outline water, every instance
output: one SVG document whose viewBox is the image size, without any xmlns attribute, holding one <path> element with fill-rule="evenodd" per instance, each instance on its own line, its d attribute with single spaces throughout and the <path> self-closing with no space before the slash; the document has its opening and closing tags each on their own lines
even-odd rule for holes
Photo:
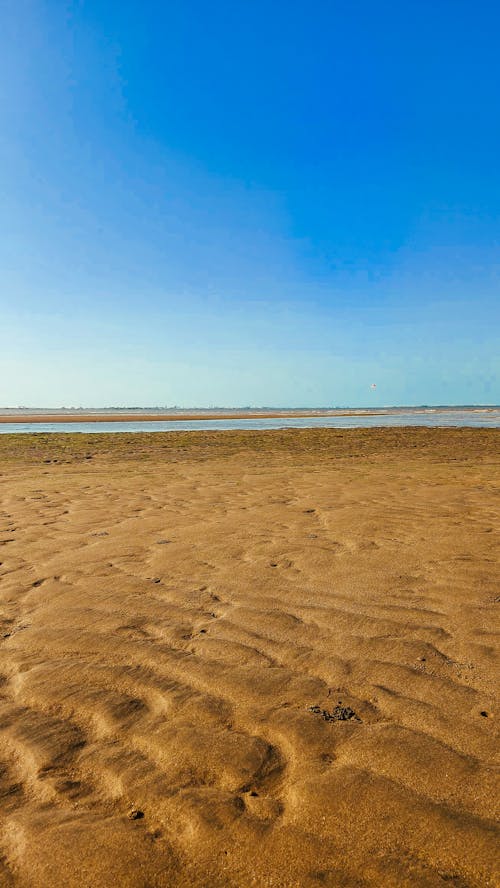
<svg viewBox="0 0 500 888">
<path fill-rule="evenodd" d="M 413 426 L 436 427 L 479 427 L 496 428 L 500 427 L 500 408 L 486 410 L 454 410 L 426 412 L 401 412 L 388 414 L 348 416 L 324 416 L 281 418 L 269 418 L 201 420 L 113 422 L 29 423 L 0 423 L 0 434 L 96 433 L 128 433 L 151 432 L 188 431 L 256 430 L 298 428 L 360 428 Z"/>
</svg>

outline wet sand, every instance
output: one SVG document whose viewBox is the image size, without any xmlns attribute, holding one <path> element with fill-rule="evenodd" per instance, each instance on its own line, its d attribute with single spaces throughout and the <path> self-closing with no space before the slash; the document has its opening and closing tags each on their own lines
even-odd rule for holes
<svg viewBox="0 0 500 888">
<path fill-rule="evenodd" d="M 177 422 L 204 420 L 270 419 L 373 416 L 382 416 L 404 414 L 436 414 L 445 416 L 450 413 L 458 412 L 468 414 L 488 414 L 497 412 L 497 407 L 478 406 L 474 407 L 422 407 L 329 409 L 325 408 L 311 409 L 240 409 L 167 410 L 166 412 L 141 410 L 109 410 L 105 412 L 62 409 L 54 411 L 38 409 L 32 412 L 23 408 L 0 408 L 0 424 L 35 423 L 44 424 L 48 423 L 117 422 L 158 422 L 162 421 Z"/>
<path fill-rule="evenodd" d="M 0 423 L 66 423 L 97 422 L 158 422 L 162 421 L 181 422 L 201 420 L 268 419 L 303 418 L 337 416 L 359 416 L 386 415 L 389 411 L 380 410 L 374 411 L 367 410 L 325 411 L 292 411 L 234 411 L 220 412 L 214 411 L 169 413 L 126 412 L 98 413 L 94 412 L 66 413 L 61 412 L 57 413 L 0 413 Z"/>
<path fill-rule="evenodd" d="M 491 429 L 393 429 L 95 435 L 0 436 L 0 885 L 45 888 L 193 886 L 197 888 L 411 886 L 470 888 L 498 885 L 498 772 L 495 768 L 498 604 L 499 432 Z"/>
</svg>

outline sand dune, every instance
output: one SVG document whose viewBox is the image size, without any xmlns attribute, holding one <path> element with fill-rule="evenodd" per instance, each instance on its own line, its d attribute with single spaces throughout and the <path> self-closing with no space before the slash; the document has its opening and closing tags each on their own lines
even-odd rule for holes
<svg viewBox="0 0 500 888">
<path fill-rule="evenodd" d="M 497 613 L 498 433 L 490 430 L 388 429 L 93 436 L 2 436 L 0 447 L 0 885 L 49 887 L 275 886 L 416 886 L 468 888 L 498 885 L 498 773 L 494 762 Z"/>
</svg>

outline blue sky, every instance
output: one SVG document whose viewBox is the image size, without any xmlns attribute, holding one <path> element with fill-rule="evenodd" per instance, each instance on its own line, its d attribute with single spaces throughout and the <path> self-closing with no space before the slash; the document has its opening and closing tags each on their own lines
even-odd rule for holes
<svg viewBox="0 0 500 888">
<path fill-rule="evenodd" d="M 500 13 L 497 3 L 424 2 L 204 2 L 7 0 L 0 6 L 0 405 L 58 406 L 63 405 L 342 405 L 500 402 L 499 346 L 500 134 L 498 37 Z"/>
</svg>

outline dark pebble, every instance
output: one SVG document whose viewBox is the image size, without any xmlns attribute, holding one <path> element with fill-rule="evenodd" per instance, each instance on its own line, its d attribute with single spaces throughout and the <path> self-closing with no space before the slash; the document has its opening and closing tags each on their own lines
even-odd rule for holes
<svg viewBox="0 0 500 888">
<path fill-rule="evenodd" d="M 144 812 L 138 809 L 134 809 L 129 812 L 129 819 L 134 820 L 144 819 Z"/>
</svg>

